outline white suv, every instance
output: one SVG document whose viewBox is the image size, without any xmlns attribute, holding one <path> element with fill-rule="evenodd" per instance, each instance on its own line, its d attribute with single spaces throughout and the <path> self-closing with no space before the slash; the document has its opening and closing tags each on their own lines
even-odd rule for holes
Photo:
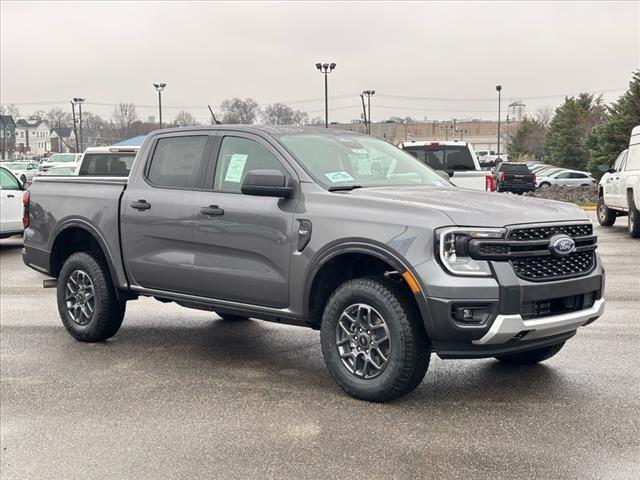
<svg viewBox="0 0 640 480">
<path fill-rule="evenodd" d="M 604 226 L 610 226 L 614 224 L 617 216 L 628 215 L 628 227 L 630 235 L 635 238 L 640 238 L 640 214 L 638 210 L 640 206 L 640 125 L 633 128 L 628 150 L 623 151 L 616 160 L 613 166 L 602 178 L 599 184 L 598 213 L 597 217 L 600 224 Z"/>
</svg>

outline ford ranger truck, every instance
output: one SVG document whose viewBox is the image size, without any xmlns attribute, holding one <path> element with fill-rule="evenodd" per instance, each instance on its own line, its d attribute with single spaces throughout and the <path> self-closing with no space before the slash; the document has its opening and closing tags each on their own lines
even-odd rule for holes
<svg viewBox="0 0 640 480">
<path fill-rule="evenodd" d="M 24 197 L 24 263 L 48 276 L 44 286 L 57 287 L 57 306 L 64 327 L 77 341 L 99 342 L 114 336 L 122 324 L 127 303 L 141 296 L 217 313 L 223 320 L 238 322 L 251 318 L 305 326 L 318 330 L 327 369 L 341 388 L 354 397 L 371 401 L 387 401 L 409 393 L 421 383 L 433 353 L 444 359 L 493 357 L 510 364 L 529 365 L 554 357 L 579 328 L 592 322 L 604 313 L 604 274 L 592 225 L 584 212 L 573 204 L 468 190 L 457 187 L 407 152 L 374 137 L 322 128 L 238 126 L 228 125 L 159 130 L 148 135 L 128 177 L 38 177 Z"/>
</svg>

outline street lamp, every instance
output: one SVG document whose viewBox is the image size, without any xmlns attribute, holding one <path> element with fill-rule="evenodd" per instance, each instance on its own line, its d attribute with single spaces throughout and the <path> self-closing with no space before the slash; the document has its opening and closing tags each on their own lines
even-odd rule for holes
<svg viewBox="0 0 640 480">
<path fill-rule="evenodd" d="M 155 89 L 158 93 L 158 99 L 159 117 L 159 121 L 160 129 L 162 129 L 162 114 L 161 97 L 161 93 L 164 89 L 166 85 L 166 83 L 153 83 Z"/>
<path fill-rule="evenodd" d="M 316 63 L 315 65 L 318 70 L 324 75 L 325 82 L 325 125 L 327 129 L 329 125 L 328 116 L 328 82 L 327 78 L 329 73 L 336 67 L 336 63 Z"/>
<path fill-rule="evenodd" d="M 368 107 L 368 123 L 367 132 L 370 136 L 371 132 L 371 97 L 375 94 L 375 90 L 363 90 L 362 94 L 367 97 Z"/>
<path fill-rule="evenodd" d="M 74 97 L 73 100 L 74 104 L 77 104 L 79 108 L 79 115 L 80 137 L 80 153 L 84 151 L 83 136 L 83 132 L 82 127 L 83 129 L 82 116 L 82 105 L 86 98 L 82 97 Z"/>
<path fill-rule="evenodd" d="M 497 151 L 498 157 L 500 154 L 500 128 L 501 106 L 501 92 L 502 86 L 500 85 L 496 85 L 496 90 L 498 93 L 498 114 L 497 135 Z"/>
</svg>

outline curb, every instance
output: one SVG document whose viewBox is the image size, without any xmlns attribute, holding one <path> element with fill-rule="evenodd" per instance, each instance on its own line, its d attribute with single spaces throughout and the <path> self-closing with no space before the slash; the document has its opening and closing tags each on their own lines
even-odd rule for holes
<svg viewBox="0 0 640 480">
<path fill-rule="evenodd" d="M 593 212 L 597 211 L 597 207 L 595 206 L 583 206 L 582 209 L 586 211 L 593 211 Z"/>
</svg>

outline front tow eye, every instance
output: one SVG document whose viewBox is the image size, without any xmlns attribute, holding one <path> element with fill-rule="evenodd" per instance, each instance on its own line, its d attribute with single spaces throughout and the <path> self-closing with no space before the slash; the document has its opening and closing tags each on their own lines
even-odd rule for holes
<svg viewBox="0 0 640 480">
<path fill-rule="evenodd" d="M 299 226 L 297 232 L 297 251 L 302 252 L 309 242 L 311 238 L 312 230 L 312 224 L 310 220 L 304 219 L 299 220 Z"/>
</svg>

